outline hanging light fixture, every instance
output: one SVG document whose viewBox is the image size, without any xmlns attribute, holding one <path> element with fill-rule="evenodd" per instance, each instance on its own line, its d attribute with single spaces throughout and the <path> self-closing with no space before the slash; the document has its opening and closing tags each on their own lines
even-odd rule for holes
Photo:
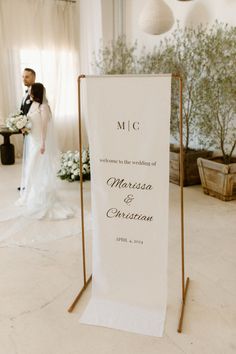
<svg viewBox="0 0 236 354">
<path fill-rule="evenodd" d="M 141 30 L 147 33 L 154 35 L 159 35 L 166 32 L 170 30 L 174 23 L 174 17 L 172 11 L 168 5 L 166 4 L 164 0 L 149 0 L 143 9 L 140 15 L 139 20 L 139 26 Z"/>
</svg>

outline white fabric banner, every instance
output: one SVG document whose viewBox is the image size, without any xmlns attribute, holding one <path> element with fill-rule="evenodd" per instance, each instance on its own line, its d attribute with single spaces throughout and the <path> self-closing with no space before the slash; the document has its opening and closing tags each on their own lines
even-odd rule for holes
<svg viewBox="0 0 236 354">
<path fill-rule="evenodd" d="M 86 111 L 91 163 L 91 184 L 93 227 L 93 266 L 92 297 L 81 319 L 82 323 L 104 326 L 154 336 L 162 336 L 164 327 L 167 297 L 167 265 L 168 231 L 169 173 L 169 139 L 170 121 L 171 75 L 161 76 L 113 76 L 87 77 L 82 80 L 82 91 L 86 98 Z"/>
</svg>

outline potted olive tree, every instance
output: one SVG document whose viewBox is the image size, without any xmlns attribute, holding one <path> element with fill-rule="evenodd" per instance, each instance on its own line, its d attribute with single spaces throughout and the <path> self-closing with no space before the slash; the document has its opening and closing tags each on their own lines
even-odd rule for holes
<svg viewBox="0 0 236 354">
<path fill-rule="evenodd" d="M 200 25 L 195 29 L 186 27 L 182 28 L 178 25 L 174 32 L 163 39 L 157 49 L 155 47 L 152 53 L 144 53 L 139 60 L 139 69 L 141 73 L 177 73 L 183 78 L 183 124 L 184 146 L 184 185 L 200 184 L 200 179 L 197 164 L 197 157 L 210 157 L 212 152 L 205 149 L 204 141 L 200 139 L 201 132 L 199 122 L 199 116 L 201 118 L 202 106 L 199 100 L 199 93 L 202 88 L 202 81 L 205 62 L 203 56 L 206 54 L 203 49 L 206 38 L 207 27 Z M 173 79 L 172 84 L 171 130 L 171 134 L 175 139 L 176 143 L 170 145 L 170 181 L 177 184 L 180 184 L 180 158 L 178 140 L 179 142 L 179 95 L 178 82 Z"/>
<path fill-rule="evenodd" d="M 205 193 L 226 201 L 236 199 L 236 157 L 234 154 L 236 151 L 236 68 L 235 63 L 236 51 L 235 47 L 236 35 L 236 28 L 216 23 L 208 34 L 204 50 L 208 60 L 205 64 L 202 83 L 202 89 L 199 98 L 201 102 L 203 114 L 199 117 L 200 121 L 200 126 L 202 134 L 202 138 L 211 148 L 215 150 L 215 157 L 210 160 L 199 158 L 198 165 L 203 189 Z"/>
</svg>

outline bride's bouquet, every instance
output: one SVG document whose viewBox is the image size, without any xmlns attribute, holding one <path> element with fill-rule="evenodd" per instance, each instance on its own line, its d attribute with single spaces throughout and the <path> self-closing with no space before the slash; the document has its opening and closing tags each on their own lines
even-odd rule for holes
<svg viewBox="0 0 236 354">
<path fill-rule="evenodd" d="M 32 126 L 30 121 L 28 117 L 22 114 L 22 112 L 17 112 L 19 113 L 14 114 L 7 118 L 6 123 L 7 129 L 8 127 L 10 131 L 17 132 L 21 131 L 24 135 L 27 135 L 30 131 Z"/>
</svg>

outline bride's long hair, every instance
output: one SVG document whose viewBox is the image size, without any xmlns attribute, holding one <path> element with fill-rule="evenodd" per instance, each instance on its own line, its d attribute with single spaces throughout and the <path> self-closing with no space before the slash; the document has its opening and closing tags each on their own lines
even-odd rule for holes
<svg viewBox="0 0 236 354">
<path fill-rule="evenodd" d="M 34 101 L 39 102 L 37 103 L 43 104 L 41 103 L 47 103 L 47 101 L 45 102 L 46 98 L 46 90 L 42 83 L 33 83 L 31 87 L 31 95 Z"/>
</svg>

